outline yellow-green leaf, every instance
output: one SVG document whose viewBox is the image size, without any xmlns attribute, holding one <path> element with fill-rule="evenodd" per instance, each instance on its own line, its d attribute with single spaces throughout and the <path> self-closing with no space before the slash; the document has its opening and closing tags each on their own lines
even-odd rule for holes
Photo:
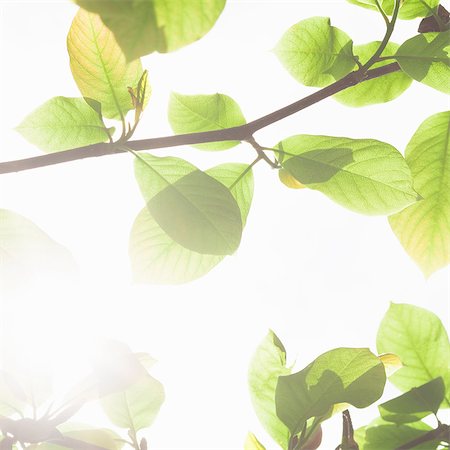
<svg viewBox="0 0 450 450">
<path fill-rule="evenodd" d="M 120 118 L 134 107 L 127 87 L 136 87 L 142 74 L 142 67 L 139 59 L 131 62 L 127 62 L 124 54 L 113 34 L 103 23 L 98 15 L 80 9 L 73 21 L 67 39 L 67 46 L 70 58 L 70 65 L 74 79 L 83 96 L 94 99 L 101 103 L 102 113 L 107 118 Z"/>
<path fill-rule="evenodd" d="M 422 123 L 408 144 L 405 155 L 413 176 L 414 189 L 420 194 L 423 199 L 389 218 L 390 225 L 403 246 L 408 253 L 416 262 L 427 277 L 450 262 L 450 112 L 443 112 L 431 116 Z"/>
</svg>

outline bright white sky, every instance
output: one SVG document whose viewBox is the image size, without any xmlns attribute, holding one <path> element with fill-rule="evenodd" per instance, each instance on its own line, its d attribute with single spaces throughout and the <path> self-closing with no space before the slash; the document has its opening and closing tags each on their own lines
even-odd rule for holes
<svg viewBox="0 0 450 450">
<path fill-rule="evenodd" d="M 271 327 L 286 345 L 289 359 L 301 368 L 324 351 L 340 346 L 369 347 L 375 351 L 376 328 L 391 301 L 414 303 L 434 311 L 443 319 L 448 311 L 449 271 L 445 268 L 427 280 L 402 249 L 383 217 L 366 217 L 344 210 L 316 191 L 290 191 L 278 182 L 277 175 L 265 166 L 257 167 L 254 200 L 240 250 L 201 280 L 179 287 L 136 286 L 131 283 L 127 249 L 130 226 L 144 204 L 132 174 L 132 157 L 123 155 L 76 162 L 0 177 L 0 207 L 11 209 L 29 218 L 72 252 L 82 273 L 77 283 L 51 277 L 2 296 L 3 335 L 16 341 L 3 343 L 21 358 L 55 369 L 58 387 L 75 382 L 87 369 L 85 354 L 97 337 L 111 337 L 125 342 L 136 351 L 147 351 L 159 361 L 153 373 L 165 386 L 167 399 L 155 424 L 147 433 L 151 450 L 241 450 L 247 430 L 253 430 L 269 450 L 275 447 L 256 421 L 247 393 L 246 372 L 253 351 Z M 225 92 L 238 102 L 249 121 L 313 92 L 295 82 L 279 63 L 271 50 L 290 25 L 312 16 L 331 16 L 332 24 L 346 31 L 357 45 L 383 37 L 384 21 L 374 13 L 353 6 L 343 1 L 295 1 L 231 0 L 213 30 L 201 41 L 170 55 L 150 55 L 143 60 L 154 90 L 152 100 L 135 137 L 139 138 L 172 134 L 166 119 L 166 104 L 171 90 L 186 94 Z M 0 1 L 1 59 L 1 161 L 40 154 L 12 130 L 30 111 L 55 95 L 80 96 L 69 69 L 65 38 L 77 7 L 67 1 Z M 401 98 L 388 104 L 351 110 L 330 99 L 264 130 L 256 136 L 261 144 L 270 146 L 291 135 L 303 133 L 378 138 L 402 150 L 419 124 L 429 115 L 448 109 L 448 99 L 430 88 L 415 83 Z M 181 148 L 156 153 L 183 156 L 203 168 L 227 161 L 252 161 L 253 151 L 243 145 L 227 152 L 211 153 Z M 413 35 L 418 23 L 403 22 L 393 37 L 398 43 Z M 324 449 L 335 448 L 341 432 L 332 424 L 325 431 Z M 353 411 L 355 426 L 363 424 L 372 413 Z M 101 414 L 86 411 L 87 420 L 104 423 Z"/>
</svg>

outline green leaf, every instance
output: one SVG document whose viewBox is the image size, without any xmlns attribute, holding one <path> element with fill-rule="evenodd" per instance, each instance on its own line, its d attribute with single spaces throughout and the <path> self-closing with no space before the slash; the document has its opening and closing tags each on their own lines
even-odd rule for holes
<svg viewBox="0 0 450 450">
<path fill-rule="evenodd" d="M 427 277 L 450 262 L 450 169 L 448 163 L 450 159 L 450 112 L 443 112 L 431 116 L 422 123 L 410 141 L 406 149 L 405 155 L 412 172 L 415 190 L 420 194 L 423 200 L 412 205 L 395 215 L 388 217 L 391 227 L 405 249 L 420 267 Z"/>
<path fill-rule="evenodd" d="M 376 5 L 376 0 L 346 0 L 350 3 L 364 8 L 378 11 L 378 9 Z M 384 11 L 387 15 L 391 15 L 393 11 L 394 1 L 395 0 L 380 0 L 379 2 Z"/>
<path fill-rule="evenodd" d="M 291 373 L 291 369 L 286 367 L 286 352 L 284 346 L 274 332 L 270 331 L 266 337 L 258 347 L 251 361 L 249 369 L 248 379 L 250 395 L 254 409 L 259 420 L 273 440 L 284 449 L 288 449 L 290 434 L 288 429 L 280 420 L 277 415 L 275 403 L 275 393 L 279 377 L 283 375 L 287 375 Z"/>
<path fill-rule="evenodd" d="M 445 395 L 445 386 L 441 376 L 421 386 L 414 388 L 407 392 L 397 397 L 378 406 L 380 414 L 385 421 L 397 423 L 404 423 L 415 422 L 433 413 L 436 414 Z"/>
<path fill-rule="evenodd" d="M 399 14 L 400 19 L 408 20 L 420 17 L 426 17 L 431 15 L 434 8 L 439 5 L 440 0 L 403 0 L 400 7 Z M 376 5 L 376 0 L 346 0 L 350 3 L 366 8 L 379 11 Z M 390 16 L 393 13 L 395 1 L 393 0 L 380 0 L 379 2 L 385 13 Z"/>
<path fill-rule="evenodd" d="M 314 17 L 302 21 L 291 27 L 282 37 L 275 50 L 280 61 L 289 73 L 298 81 L 307 86 L 323 87 L 341 78 L 350 72 L 355 64 L 352 49 L 353 42 L 344 32 L 330 24 L 330 19 L 325 17 Z"/>
<path fill-rule="evenodd" d="M 137 431 L 150 426 L 154 421 L 165 398 L 164 389 L 161 383 L 150 375 L 141 378 L 125 390 L 121 392 L 113 393 L 102 397 L 100 400 L 101 405 L 104 411 L 113 424 L 121 428 L 130 429 Z"/>
<path fill-rule="evenodd" d="M 104 25 L 99 16 L 80 9 L 73 21 L 67 39 L 67 45 L 72 73 L 78 87 L 83 96 L 91 98 L 101 103 L 102 113 L 106 118 L 120 118 L 133 108 L 132 100 L 127 88 L 137 86 L 143 71 L 139 60 L 127 63 L 123 53 L 110 30 Z"/>
<path fill-rule="evenodd" d="M 90 99 L 60 97 L 52 98 L 39 107 L 26 117 L 16 129 L 25 138 L 31 143 L 46 152 L 51 153 L 103 142 L 109 139 L 108 133 L 99 113 L 100 104 Z"/>
<path fill-rule="evenodd" d="M 152 216 L 148 208 L 144 208 L 137 217 L 133 225 L 130 238 L 130 254 L 134 279 L 136 282 L 172 284 L 185 283 L 198 278 L 206 274 L 222 260 L 225 256 L 203 254 L 187 249 L 176 242 L 163 230 Z M 206 173 L 229 188 L 241 211 L 242 224 L 245 225 L 253 194 L 253 176 L 251 170 L 242 175 L 248 166 L 244 164 L 227 163 L 207 170 Z M 194 169 L 190 164 L 177 159 L 173 162 L 179 167 L 183 164 Z"/>
<path fill-rule="evenodd" d="M 276 390 L 276 410 L 278 416 L 294 435 L 301 432 L 307 420 L 312 417 L 323 418 L 328 414 L 333 406 L 338 403 L 348 403 L 358 408 L 363 408 L 372 404 L 382 395 L 386 379 L 384 367 L 380 360 L 367 349 L 349 348 L 337 348 L 321 355 L 301 371 L 291 375 L 280 377 Z"/>
<path fill-rule="evenodd" d="M 210 131 L 240 126 L 247 123 L 238 104 L 230 97 L 226 95 L 217 93 L 212 95 L 184 95 L 176 93 L 172 93 L 169 104 L 168 117 L 169 121 L 174 133 L 179 134 Z M 193 147 L 204 150 L 224 150 L 238 145 L 240 141 L 227 141 L 223 142 L 218 142 L 193 145 Z"/>
<path fill-rule="evenodd" d="M 412 187 L 412 180 L 410 170 L 402 155 L 393 147 L 386 143 L 370 139 L 355 139 L 335 137 L 306 135 L 297 135 L 281 141 L 278 145 L 285 155 L 282 164 L 299 182 L 312 189 L 319 190 L 333 200 L 347 208 L 365 214 L 387 214 L 393 211 L 398 211 L 416 200 L 417 196 Z"/>
<path fill-rule="evenodd" d="M 344 90 L 334 96 L 336 100 L 345 105 L 354 107 L 358 107 L 391 101 L 399 96 L 409 87 L 412 82 L 411 78 L 403 72 L 397 71 L 374 79 L 365 81 L 357 85 Z M 375 52 L 381 43 L 376 41 L 370 43 L 354 47 L 354 54 L 358 57 L 361 64 L 365 64 Z M 381 56 L 390 55 L 394 54 L 399 46 L 393 42 L 389 42 L 386 47 Z M 391 62 L 386 60 L 374 64 L 372 68 L 383 67 Z"/>
<path fill-rule="evenodd" d="M 111 430 L 103 428 L 95 428 L 89 425 L 81 424 L 66 423 L 58 427 L 63 437 L 67 437 L 78 441 L 79 449 L 85 443 L 101 447 L 106 450 L 119 450 L 123 448 L 124 444 L 123 440 L 118 434 Z M 57 444 L 53 444 L 49 442 L 45 442 L 27 447 L 31 450 L 65 450 L 69 448 L 70 442 L 68 442 L 68 446 Z"/>
<path fill-rule="evenodd" d="M 244 450 L 266 450 L 264 446 L 261 444 L 253 433 L 248 433 L 246 440 L 244 444 Z"/>
<path fill-rule="evenodd" d="M 414 19 L 418 17 L 425 17 L 433 15 L 433 11 L 439 4 L 441 0 L 404 0 L 401 5 L 399 13 L 399 19 L 409 20 Z"/>
<path fill-rule="evenodd" d="M 401 390 L 406 391 L 424 384 L 442 376 L 446 387 L 446 396 L 442 403 L 442 407 L 450 407 L 450 373 L 449 369 L 450 353 L 450 346 L 447 334 L 443 325 L 439 318 L 431 312 L 413 305 L 392 303 L 380 325 L 377 337 L 377 348 L 379 352 L 392 352 L 399 356 L 404 366 L 389 377 L 390 381 Z"/>
<path fill-rule="evenodd" d="M 197 1 L 187 0 L 140 0 L 134 1 L 112 0 L 74 0 L 77 4 L 88 10 L 99 14 L 106 25 L 114 34 L 115 38 L 129 61 L 155 51 L 162 52 L 171 52 L 198 40 L 210 30 L 220 15 L 225 5 L 225 0 L 202 0 L 201 5 Z"/>
<path fill-rule="evenodd" d="M 55 275 L 73 271 L 76 264 L 68 250 L 56 242 L 32 222 L 21 215 L 8 210 L 0 209 L 0 285 L 18 281 L 22 284 L 28 279 L 49 271 Z"/>
<path fill-rule="evenodd" d="M 230 191 L 221 183 L 193 166 L 178 158 L 159 158 L 148 154 L 139 156 L 135 162 L 135 175 L 151 215 L 166 233 L 179 244 L 188 249 L 200 253 L 216 255 L 232 254 L 238 248 L 241 238 L 243 226 L 239 206 Z"/>
<path fill-rule="evenodd" d="M 395 57 L 403 71 L 416 80 L 442 92 L 450 94 L 450 60 L 449 56 L 450 50 L 450 31 L 435 33 L 423 33 L 412 38 L 403 43 L 396 52 Z"/>
<path fill-rule="evenodd" d="M 368 426 L 357 429 L 355 433 L 355 438 L 359 445 L 360 450 L 391 450 L 407 443 L 423 435 L 432 430 L 430 426 L 422 422 L 417 422 L 406 425 L 399 425 L 386 422 L 379 418 L 374 421 Z M 432 450 L 438 447 L 440 440 L 429 441 L 414 447 L 414 450 Z"/>
</svg>

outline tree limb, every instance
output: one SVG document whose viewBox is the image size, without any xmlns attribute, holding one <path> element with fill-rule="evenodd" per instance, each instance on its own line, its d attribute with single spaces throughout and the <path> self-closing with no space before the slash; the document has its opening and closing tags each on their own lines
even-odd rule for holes
<svg viewBox="0 0 450 450">
<path fill-rule="evenodd" d="M 234 140 L 241 141 L 250 140 L 255 132 L 317 103 L 337 93 L 362 82 L 389 74 L 400 70 L 398 63 L 393 63 L 363 72 L 359 70 L 352 72 L 343 78 L 320 90 L 293 103 L 244 125 L 225 129 L 203 132 L 130 141 L 126 143 L 127 147 L 135 151 L 156 149 L 186 145 Z M 124 149 L 118 147 L 118 143 L 101 143 L 19 160 L 0 162 L 0 174 L 23 171 L 41 167 L 49 166 L 82 159 L 124 153 Z"/>
</svg>

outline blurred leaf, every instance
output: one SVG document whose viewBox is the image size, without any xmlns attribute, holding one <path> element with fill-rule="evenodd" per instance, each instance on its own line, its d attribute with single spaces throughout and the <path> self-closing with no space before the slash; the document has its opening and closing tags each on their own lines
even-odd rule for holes
<svg viewBox="0 0 450 450">
<path fill-rule="evenodd" d="M 79 98 L 60 97 L 52 98 L 39 107 L 23 120 L 16 130 L 31 143 L 47 153 L 51 153 L 108 141 L 109 137 L 107 131 L 99 113 L 100 104 L 94 100 Z M 91 106 L 95 101 L 97 110 L 94 110 Z"/>
<path fill-rule="evenodd" d="M 398 62 L 402 70 L 414 79 L 431 87 L 445 93 L 450 94 L 450 60 L 449 56 L 450 50 L 450 31 L 435 33 L 422 33 L 408 40 L 401 45 L 395 54 L 395 58 Z"/>
<path fill-rule="evenodd" d="M 111 0 L 74 0 L 79 5 L 85 9 L 99 14 L 106 25 L 114 34 L 116 39 L 129 61 L 156 51 L 163 53 L 176 50 L 200 39 L 211 29 L 223 10 L 226 0 L 204 0 L 200 2 L 188 0 L 147 0 L 133 1 Z"/>
<path fill-rule="evenodd" d="M 423 435 L 432 430 L 430 426 L 422 422 L 417 422 L 406 425 L 387 423 L 380 418 L 374 421 L 368 426 L 359 428 L 355 432 L 355 438 L 359 445 L 360 450 L 391 450 L 399 447 Z M 432 450 L 438 447 L 440 440 L 436 441 L 429 441 L 414 447 L 414 450 Z"/>
<path fill-rule="evenodd" d="M 441 377 L 439 377 L 421 386 L 414 388 L 403 394 L 378 406 L 380 414 L 385 421 L 397 423 L 404 423 L 415 422 L 433 413 L 436 414 L 445 395 L 445 386 Z"/>
<path fill-rule="evenodd" d="M 220 255 L 206 255 L 187 249 L 176 242 L 160 227 L 147 208 L 143 208 L 136 219 L 131 232 L 130 241 L 130 254 L 134 278 L 135 282 L 176 284 L 191 281 L 204 275 L 219 263 L 225 257 Z M 238 205 L 241 212 L 242 223 L 245 224 L 253 196 L 253 177 L 251 169 L 240 180 L 239 178 L 249 166 L 243 164 L 227 163 L 207 170 L 206 173 L 229 188 L 236 183 L 230 190 Z M 193 166 L 187 165 L 186 170 Z"/>
<path fill-rule="evenodd" d="M 27 448 L 31 450 L 65 450 L 73 448 L 79 450 L 91 449 L 118 450 L 123 449 L 124 443 L 120 436 L 111 430 L 103 428 L 95 428 L 89 425 L 79 424 L 67 423 L 59 427 L 62 434 L 60 438 L 53 441 L 33 445 Z"/>
<path fill-rule="evenodd" d="M 412 188 L 412 179 L 408 165 L 401 154 L 393 147 L 386 143 L 370 139 L 355 139 L 335 137 L 304 135 L 297 135 L 286 139 L 280 142 L 277 147 L 282 148 L 285 155 L 282 165 L 299 181 L 309 188 L 318 190 L 346 208 L 365 214 L 387 214 L 393 211 L 397 211 L 415 201 L 418 196 Z"/>
<path fill-rule="evenodd" d="M 248 433 L 244 446 L 244 450 L 266 450 L 264 446 L 261 444 L 253 433 Z"/>
<path fill-rule="evenodd" d="M 148 374 L 122 392 L 118 392 L 102 397 L 100 402 L 104 411 L 113 424 L 121 428 L 130 429 L 136 432 L 151 425 L 154 421 L 165 398 L 164 389 L 161 383 Z"/>
<path fill-rule="evenodd" d="M 151 215 L 163 230 L 177 243 L 190 250 L 200 253 L 218 255 L 232 254 L 239 246 L 242 233 L 242 221 L 239 206 L 228 188 L 212 177 L 180 159 L 176 158 L 160 158 L 147 154 L 137 157 L 135 163 L 135 175 Z"/>
<path fill-rule="evenodd" d="M 45 272 L 50 272 L 55 276 L 73 271 L 76 266 L 72 256 L 67 249 L 57 243 L 31 221 L 20 215 L 8 210 L 0 209 L 0 285 L 4 284 L 8 286 L 17 282 L 24 283 L 32 277 L 41 275 Z"/>
<path fill-rule="evenodd" d="M 448 164 L 450 157 L 450 112 L 443 112 L 431 116 L 422 123 L 410 141 L 405 152 L 407 162 L 412 172 L 414 188 L 421 196 L 423 200 L 412 205 L 389 218 L 390 225 L 403 246 L 410 256 L 414 259 L 426 276 L 447 265 L 450 261 L 450 168 Z"/>
<path fill-rule="evenodd" d="M 275 401 L 275 393 L 279 377 L 282 375 L 287 375 L 291 373 L 291 369 L 286 367 L 286 352 L 284 346 L 274 332 L 271 330 L 258 347 L 251 361 L 248 375 L 248 379 L 250 395 L 254 409 L 259 420 L 273 440 L 284 449 L 288 449 L 290 434 L 288 429 L 280 420 L 277 415 Z"/>
<path fill-rule="evenodd" d="M 443 325 L 439 318 L 431 312 L 413 305 L 392 303 L 380 325 L 377 337 L 377 348 L 379 352 L 391 351 L 398 355 L 404 366 L 389 378 L 392 383 L 404 392 L 442 376 L 446 387 L 446 397 L 442 403 L 442 407 L 450 407 L 450 372 L 449 368 L 450 356 L 450 346 L 447 334 Z"/>
<path fill-rule="evenodd" d="M 400 70 L 374 79 L 365 81 L 355 86 L 346 89 L 335 95 L 334 98 L 344 105 L 355 107 L 360 107 L 373 104 L 389 102 L 402 94 L 412 83 L 412 78 Z M 379 47 L 380 42 L 376 41 L 367 44 L 354 47 L 354 54 L 358 56 L 360 64 L 365 64 Z M 393 42 L 389 42 L 386 47 L 381 56 L 392 55 L 395 53 L 399 46 Z M 373 64 L 372 68 L 382 67 L 391 63 L 391 61 L 387 60 Z M 354 69 L 358 69 L 355 63 Z"/>
<path fill-rule="evenodd" d="M 74 79 L 83 96 L 91 98 L 101 103 L 102 113 L 105 117 L 117 119 L 133 108 L 132 100 L 127 88 L 137 86 L 143 71 L 139 60 L 127 63 L 124 55 L 110 30 L 104 25 L 99 16 L 80 9 L 73 21 L 67 39 L 67 46 L 70 58 L 70 65 Z"/>
<path fill-rule="evenodd" d="M 307 86 L 323 87 L 341 78 L 349 73 L 355 65 L 352 49 L 352 40 L 342 31 L 335 27 L 331 26 L 330 19 L 325 17 L 314 17 L 302 21 L 292 26 L 282 37 L 276 48 L 276 53 L 280 61 L 289 73 L 298 81 Z"/>
<path fill-rule="evenodd" d="M 92 363 L 94 374 L 98 388 L 98 392 L 100 396 L 107 395 L 118 391 L 122 391 L 142 379 L 147 377 L 148 373 L 136 354 L 134 354 L 126 344 L 112 340 L 106 340 L 97 347 Z"/>
<path fill-rule="evenodd" d="M 324 418 L 336 403 L 348 403 L 358 408 L 363 408 L 372 404 L 382 395 L 386 379 L 384 368 L 380 360 L 367 349 L 349 348 L 337 348 L 321 355 L 301 371 L 291 375 L 280 377 L 276 390 L 276 409 L 278 417 L 284 422 L 293 435 L 301 432 L 307 420 L 312 417 Z"/>
<path fill-rule="evenodd" d="M 184 95 L 176 93 L 172 93 L 169 104 L 168 117 L 171 126 L 175 134 L 180 134 L 209 131 L 228 128 L 244 125 L 246 121 L 238 104 L 230 97 L 226 95 L 217 93 L 213 95 Z M 193 145 L 193 147 L 204 150 L 225 150 L 239 144 L 239 141 L 227 141 Z"/>
</svg>

